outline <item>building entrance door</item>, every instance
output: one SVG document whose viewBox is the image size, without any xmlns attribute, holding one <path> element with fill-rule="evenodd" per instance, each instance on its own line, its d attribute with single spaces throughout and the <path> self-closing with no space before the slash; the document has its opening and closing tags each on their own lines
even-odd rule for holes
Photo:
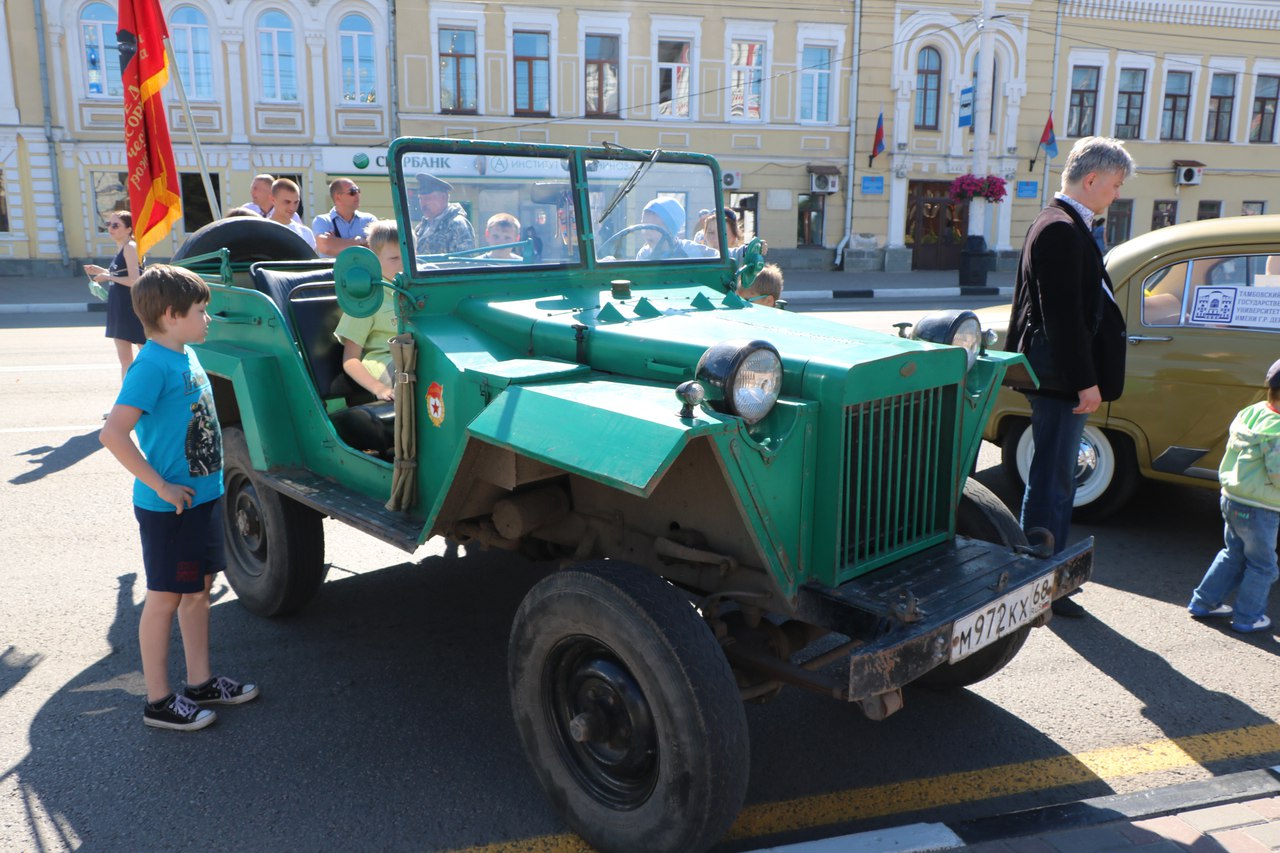
<svg viewBox="0 0 1280 853">
<path fill-rule="evenodd" d="M 943 270 L 958 269 L 967 229 L 967 204 L 954 202 L 948 195 L 950 183 L 943 181 L 910 181 L 908 188 L 908 202 L 905 226 L 905 243 L 912 248 L 912 270 Z"/>
</svg>

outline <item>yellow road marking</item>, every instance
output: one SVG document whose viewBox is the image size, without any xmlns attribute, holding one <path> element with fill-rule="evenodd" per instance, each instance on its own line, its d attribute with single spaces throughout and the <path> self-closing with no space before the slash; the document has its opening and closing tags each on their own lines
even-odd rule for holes
<svg viewBox="0 0 1280 853">
<path fill-rule="evenodd" d="M 1280 724 L 1270 724 L 1097 750 L 883 785 L 751 806 L 745 808 L 729 831 L 728 838 L 744 839 L 1000 797 L 1098 781 L 1106 781 L 1237 758 L 1280 752 Z M 454 853 L 590 853 L 591 848 L 575 835 L 567 833 L 520 839 L 461 849 Z"/>
</svg>

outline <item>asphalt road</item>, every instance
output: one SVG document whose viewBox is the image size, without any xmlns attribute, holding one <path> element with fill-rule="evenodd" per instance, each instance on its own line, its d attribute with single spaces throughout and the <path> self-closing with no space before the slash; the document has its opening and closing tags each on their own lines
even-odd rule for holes
<svg viewBox="0 0 1280 853">
<path fill-rule="evenodd" d="M 216 726 L 194 735 L 144 729 L 136 629 L 143 588 L 127 474 L 97 445 L 96 432 L 119 381 L 99 315 L 27 315 L 0 319 L 0 850 L 227 848 L 246 850 L 580 850 L 542 797 L 523 759 L 510 718 L 504 675 L 508 624 L 524 592 L 551 567 L 484 552 L 450 555 L 436 542 L 410 557 L 332 522 L 325 522 L 329 579 L 314 603 L 294 618 L 269 621 L 247 614 L 220 580 L 212 618 L 215 669 L 262 684 L 258 702 L 223 710 Z M 915 820 L 951 820 L 1198 779 L 1280 762 L 1280 696 L 1276 676 L 1279 645 L 1269 633 L 1246 638 L 1188 619 L 1182 606 L 1220 542 L 1220 522 L 1213 492 L 1147 485 L 1122 517 L 1075 532 L 1098 537 L 1095 580 L 1080 599 L 1091 615 L 1035 631 L 1017 660 L 990 681 L 949 695 L 910 689 L 904 710 L 878 724 L 827 698 L 788 689 L 774 703 L 747 706 L 752 750 L 748 804 L 722 850 L 747 850 L 771 843 Z M 994 449 L 985 449 L 978 478 L 1011 501 Z M 889 309 L 884 319 L 915 319 L 920 306 Z M 171 671 L 181 678 L 176 644 Z"/>
</svg>

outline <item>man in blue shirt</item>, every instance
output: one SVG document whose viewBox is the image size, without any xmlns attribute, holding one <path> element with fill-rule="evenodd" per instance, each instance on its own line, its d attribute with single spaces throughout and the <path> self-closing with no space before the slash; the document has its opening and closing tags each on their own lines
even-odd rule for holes
<svg viewBox="0 0 1280 853">
<path fill-rule="evenodd" d="M 361 191 L 353 181 L 339 177 L 329 184 L 329 193 L 334 205 L 327 214 L 315 216 L 312 225 L 318 253 L 323 256 L 336 257 L 342 250 L 351 246 L 365 245 L 365 228 L 376 220 L 376 216 L 357 210 Z"/>
</svg>

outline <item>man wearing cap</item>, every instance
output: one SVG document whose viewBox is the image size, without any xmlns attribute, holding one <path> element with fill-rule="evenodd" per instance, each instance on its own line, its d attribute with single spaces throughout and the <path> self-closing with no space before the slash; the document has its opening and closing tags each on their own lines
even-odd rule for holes
<svg viewBox="0 0 1280 853">
<path fill-rule="evenodd" d="M 352 180 L 339 178 L 330 183 L 328 190 L 334 205 L 327 214 L 315 216 L 311 228 L 314 234 L 318 253 L 323 256 L 334 257 L 345 248 L 365 244 L 365 228 L 376 220 L 375 216 L 357 209 L 361 190 Z"/>
<path fill-rule="evenodd" d="M 448 182 L 429 174 L 418 174 L 416 190 L 422 217 L 414 231 L 416 255 L 436 255 L 473 249 L 476 245 L 475 233 L 461 205 L 450 202 L 449 197 L 452 187 Z"/>
</svg>

